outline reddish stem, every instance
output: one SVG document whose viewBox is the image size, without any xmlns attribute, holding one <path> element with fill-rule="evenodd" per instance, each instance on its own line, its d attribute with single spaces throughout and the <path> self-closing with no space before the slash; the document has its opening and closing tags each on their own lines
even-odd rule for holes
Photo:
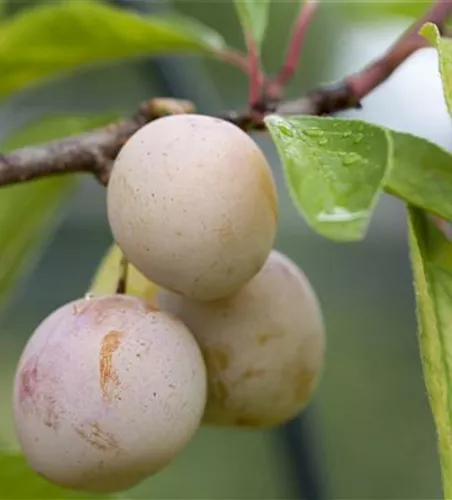
<svg viewBox="0 0 452 500">
<path fill-rule="evenodd" d="M 258 107 L 262 99 L 263 84 L 265 79 L 261 64 L 260 54 L 255 42 L 252 37 L 247 34 L 246 39 L 249 57 L 249 76 L 250 80 L 249 85 L 249 100 L 251 111 Z"/>
<path fill-rule="evenodd" d="M 394 71 L 409 57 L 418 50 L 428 45 L 426 40 L 417 36 L 401 39 L 401 43 L 394 46 L 383 56 L 370 64 L 359 72 L 346 78 L 346 82 L 354 101 L 358 102 L 391 76 Z"/>
<path fill-rule="evenodd" d="M 263 89 L 266 78 L 261 66 L 261 60 L 259 52 L 255 42 L 252 37 L 246 34 L 246 41 L 248 50 L 248 54 L 228 48 L 219 50 L 216 53 L 217 57 L 241 69 L 249 78 L 250 85 L 249 90 L 249 99 L 251 111 L 258 107 L 263 98 Z"/>
<path fill-rule="evenodd" d="M 351 76 L 346 79 L 349 90 L 356 102 L 358 102 L 383 82 L 410 56 L 419 49 L 428 46 L 428 42 L 418 33 L 420 28 L 427 22 L 432 22 L 442 28 L 445 21 L 452 12 L 452 0 L 438 0 L 429 10 L 429 11 L 406 31 L 388 50 L 383 56 L 370 64 L 358 73 Z"/>
<path fill-rule="evenodd" d="M 300 8 L 298 16 L 293 28 L 293 31 L 287 47 L 286 56 L 282 68 L 274 79 L 272 83 L 273 86 L 280 89 L 286 85 L 288 81 L 292 78 L 297 68 L 298 63 L 307 31 L 317 9 L 318 5 L 318 0 L 307 0 Z"/>
</svg>

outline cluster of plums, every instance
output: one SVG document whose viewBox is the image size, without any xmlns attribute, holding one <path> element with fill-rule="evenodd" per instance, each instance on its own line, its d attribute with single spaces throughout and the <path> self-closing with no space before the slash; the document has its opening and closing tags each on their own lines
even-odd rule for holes
<svg viewBox="0 0 452 500">
<path fill-rule="evenodd" d="M 62 306 L 41 323 L 27 343 L 17 369 L 14 388 L 14 413 L 18 439 L 31 468 L 52 482 L 67 488 L 99 493 L 125 490 L 162 469 L 187 445 L 201 424 L 250 428 L 268 428 L 288 421 L 308 404 L 321 372 L 325 348 L 324 326 L 316 297 L 304 273 L 287 257 L 272 249 L 277 227 L 277 195 L 272 173 L 262 152 L 246 133 L 226 121 L 194 114 L 163 117 L 143 127 L 123 146 L 114 165 L 107 191 L 108 217 L 114 238 L 122 254 L 141 277 L 155 284 L 154 293 L 90 295 Z"/>
</svg>

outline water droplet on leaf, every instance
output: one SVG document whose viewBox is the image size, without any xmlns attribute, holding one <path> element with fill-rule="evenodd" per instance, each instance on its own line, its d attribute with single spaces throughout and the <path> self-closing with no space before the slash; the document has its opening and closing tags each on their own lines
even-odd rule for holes
<svg viewBox="0 0 452 500">
<path fill-rule="evenodd" d="M 318 128 L 312 127 L 313 128 L 308 128 L 303 131 L 304 133 L 310 137 L 319 137 L 323 135 L 323 131 L 322 130 Z"/>
<path fill-rule="evenodd" d="M 326 145 L 328 143 L 328 139 L 327 139 L 323 137 L 324 138 L 320 138 L 318 141 L 319 144 L 322 145 Z"/>
<path fill-rule="evenodd" d="M 318 213 L 316 218 L 320 222 L 348 222 L 367 218 L 369 214 L 368 211 L 351 211 L 343 207 L 337 206 L 332 210 L 327 212 L 325 211 Z"/>
<path fill-rule="evenodd" d="M 289 126 L 281 124 L 279 126 L 279 131 L 284 135 L 288 137 L 292 137 L 294 136 L 293 132 Z"/>
<path fill-rule="evenodd" d="M 358 133 L 354 138 L 353 143 L 356 144 L 360 143 L 364 137 L 364 135 L 360 133 Z"/>
<path fill-rule="evenodd" d="M 343 165 L 348 166 L 349 166 L 358 161 L 359 160 L 359 156 L 357 154 L 352 153 L 345 155 L 342 159 L 342 161 Z"/>
</svg>

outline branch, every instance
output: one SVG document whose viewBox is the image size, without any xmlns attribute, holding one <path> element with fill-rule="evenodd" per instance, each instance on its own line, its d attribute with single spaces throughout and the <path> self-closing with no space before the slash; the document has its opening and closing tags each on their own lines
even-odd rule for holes
<svg viewBox="0 0 452 500">
<path fill-rule="evenodd" d="M 149 121 L 168 114 L 186 113 L 195 111 L 193 105 L 187 101 L 167 99 L 155 99 L 144 104 L 132 119 L 111 124 L 103 128 L 60 140 L 53 141 L 46 144 L 28 147 L 0 156 L 0 186 L 42 178 L 52 175 L 82 172 L 92 172 L 103 184 L 107 183 L 112 163 L 124 143 L 138 130 Z"/>
<path fill-rule="evenodd" d="M 441 31 L 443 31 L 445 22 L 452 12 L 452 0 L 439 0 L 433 4 L 430 10 L 407 30 L 384 55 L 358 73 L 349 77 L 346 81 L 355 102 L 358 103 L 362 98 L 368 94 L 383 82 L 410 56 L 419 49 L 429 46 L 427 40 L 418 33 L 420 29 L 425 23 L 430 22 L 438 25 Z"/>
<path fill-rule="evenodd" d="M 186 101 L 170 99 L 153 99 L 143 105 L 137 114 L 129 120 L 125 120 L 87 133 L 41 145 L 28 147 L 0 156 L 0 187 L 53 175 L 81 172 L 91 172 L 104 184 L 108 182 L 111 166 L 122 146 L 139 128 L 154 119 L 169 114 L 194 112 L 194 106 Z M 263 118 L 270 113 L 277 113 L 283 115 L 326 115 L 351 108 L 359 108 L 361 99 L 383 82 L 415 51 L 427 45 L 418 34 L 419 27 L 426 22 L 433 22 L 441 27 L 452 11 L 452 0 L 438 0 L 421 20 L 415 24 L 381 57 L 361 70 L 333 86 L 316 89 L 303 98 L 284 102 L 276 102 L 272 99 L 260 104 L 262 110 L 251 109 L 243 113 L 231 112 L 218 116 L 235 124 L 246 131 L 265 129 Z M 255 76 L 259 77 L 259 70 Z"/>
<path fill-rule="evenodd" d="M 390 77 L 397 68 L 416 51 L 427 46 L 428 42 L 418 34 L 420 27 L 428 21 L 438 25 L 441 31 L 445 22 L 452 12 L 452 0 L 438 0 L 425 15 L 409 28 L 387 51 L 384 55 L 369 64 L 360 71 L 347 77 L 341 82 L 332 86 L 314 90 L 307 97 L 280 105 L 279 113 L 285 114 L 289 113 L 315 115 L 326 115 L 350 108 L 361 108 L 361 100 Z"/>
</svg>

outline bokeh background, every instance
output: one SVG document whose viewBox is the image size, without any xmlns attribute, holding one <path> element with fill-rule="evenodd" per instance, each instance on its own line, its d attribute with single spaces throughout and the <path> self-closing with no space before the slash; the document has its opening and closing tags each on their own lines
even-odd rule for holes
<svg viewBox="0 0 452 500">
<path fill-rule="evenodd" d="M 314 401 L 304 415 L 304 452 L 326 499 L 433 499 L 441 497 L 440 477 L 433 424 L 423 381 L 417 343 L 414 299 L 406 235 L 404 206 L 397 200 L 384 196 L 373 220 L 366 240 L 357 244 L 335 244 L 315 235 L 297 214 L 286 193 L 275 149 L 264 134 L 255 137 L 270 158 L 279 187 L 281 219 L 276 246 L 295 260 L 309 276 L 322 302 L 328 336 L 328 349 L 325 372 Z M 149 97 L 174 94 L 194 100 L 200 112 L 213 113 L 246 106 L 247 80 L 237 70 L 208 59 L 173 57 L 161 60 L 130 62 L 90 69 L 41 88 L 25 91 L 5 101 L 0 108 L 0 133 L 3 137 L 32 120 L 54 114 L 73 115 L 79 113 L 132 113 L 140 101 Z M 8 310 L 0 318 L 0 439 L 9 446 L 15 447 L 10 407 L 11 382 L 20 350 L 40 320 L 58 306 L 84 294 L 99 261 L 112 241 L 105 213 L 105 191 L 91 179 L 86 179 L 62 214 L 61 220 L 29 276 L 22 281 Z M 167 469 L 130 492 L 130 498 L 175 499 L 300 499 L 299 482 L 303 475 L 288 437 L 296 438 L 296 427 L 291 432 L 202 429 L 185 451 Z M 360 68 L 388 47 L 428 2 L 323 2 L 311 27 L 297 76 L 288 88 L 288 96 L 297 97 L 319 83 L 332 81 Z M 435 52 L 426 48 L 403 65 L 388 82 L 363 101 L 363 111 L 344 113 L 428 137 L 450 149 L 452 145 L 451 125 L 444 105 Z M 241 32 L 230 0 L 182 0 L 173 2 L 173 8 L 202 20 L 223 34 L 232 45 L 243 47 Z M 272 3 L 270 29 L 264 49 L 265 66 L 271 71 L 277 70 L 298 2 L 278 0 Z M 129 8 L 145 9 L 162 8 L 162 3 L 122 1 Z M 26 2 L 9 2 L 8 13 L 28 7 Z"/>
</svg>

